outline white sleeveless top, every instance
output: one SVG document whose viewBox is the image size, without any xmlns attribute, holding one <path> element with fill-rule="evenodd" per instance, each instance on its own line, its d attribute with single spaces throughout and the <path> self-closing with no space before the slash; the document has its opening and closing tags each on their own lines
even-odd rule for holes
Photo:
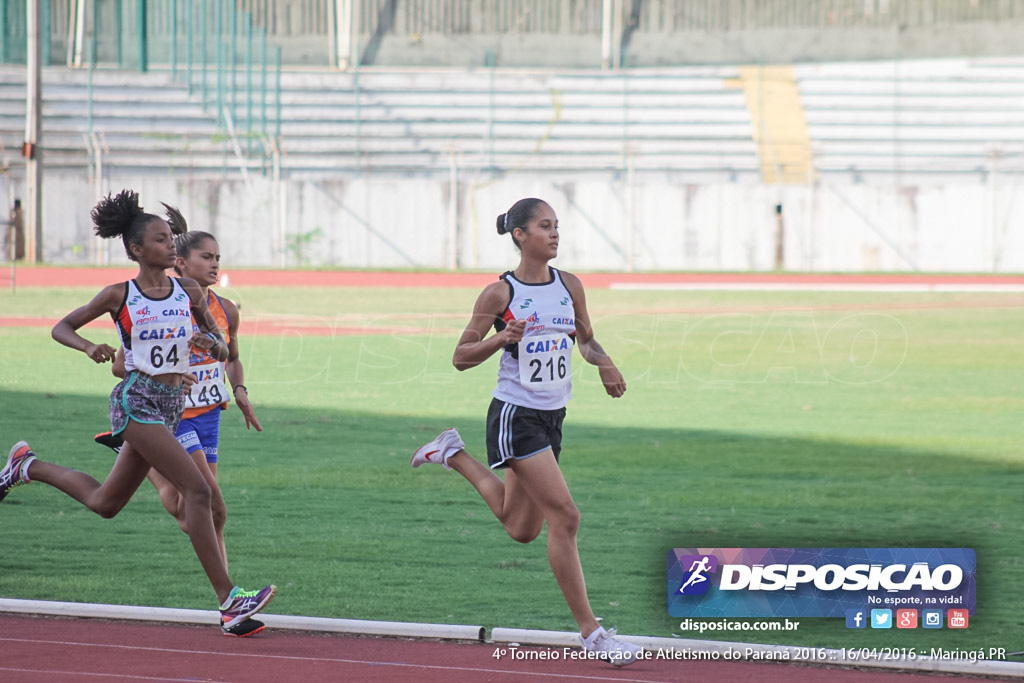
<svg viewBox="0 0 1024 683">
<path fill-rule="evenodd" d="M 508 283 L 510 290 L 510 301 L 502 318 L 494 323 L 496 331 L 504 329 L 508 322 L 525 318 L 527 322 L 523 338 L 518 344 L 506 346 L 500 358 L 497 386 L 493 393 L 494 398 L 513 404 L 539 410 L 556 410 L 564 407 L 571 397 L 571 362 L 575 338 L 574 308 L 572 298 L 558 271 L 549 267 L 551 281 L 540 284 L 529 284 L 518 281 L 510 270 L 500 277 Z"/>
<path fill-rule="evenodd" d="M 137 370 L 149 375 L 187 372 L 189 367 L 190 343 L 193 332 L 190 297 L 176 278 L 169 278 L 172 284 L 170 293 L 163 299 L 153 299 L 144 295 L 133 280 L 126 282 L 125 298 L 114 320 L 124 349 L 126 371 Z"/>
</svg>

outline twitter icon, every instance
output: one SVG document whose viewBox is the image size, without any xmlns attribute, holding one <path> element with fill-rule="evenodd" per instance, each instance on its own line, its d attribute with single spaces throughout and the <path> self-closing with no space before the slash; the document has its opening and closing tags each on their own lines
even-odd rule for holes
<svg viewBox="0 0 1024 683">
<path fill-rule="evenodd" d="M 871 609 L 871 627 L 877 629 L 892 629 L 892 611 L 889 609 Z"/>
</svg>

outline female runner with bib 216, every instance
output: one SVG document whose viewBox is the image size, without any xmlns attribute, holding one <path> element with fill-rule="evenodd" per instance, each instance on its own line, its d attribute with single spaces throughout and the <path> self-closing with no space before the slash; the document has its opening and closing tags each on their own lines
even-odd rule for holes
<svg viewBox="0 0 1024 683">
<path fill-rule="evenodd" d="M 615 399 L 627 390 L 621 373 L 594 337 L 582 285 L 577 276 L 551 268 L 549 261 L 557 256 L 559 237 L 557 217 L 551 207 L 541 199 L 529 198 L 520 200 L 497 219 L 498 234 L 510 234 L 521 256 L 519 265 L 483 290 L 476 302 L 471 319 L 457 343 L 452 363 L 460 371 L 479 365 L 496 353 L 501 353 L 498 381 L 487 415 L 487 451 L 489 468 L 468 454 L 458 433 L 452 428 L 416 451 L 411 462 L 413 468 L 432 462 L 457 471 L 473 485 L 512 539 L 527 544 L 539 535 L 546 520 L 548 527 L 547 549 L 550 566 L 579 628 L 582 647 L 596 657 L 621 667 L 637 660 L 641 649 L 599 626 L 589 602 L 577 546 L 580 515 L 559 467 L 563 417 L 571 392 L 571 357 L 574 344 L 587 362 L 597 366 L 606 392 Z M 492 471 L 506 469 L 504 482 Z M 496 334 L 487 336 L 492 324 Z"/>
</svg>

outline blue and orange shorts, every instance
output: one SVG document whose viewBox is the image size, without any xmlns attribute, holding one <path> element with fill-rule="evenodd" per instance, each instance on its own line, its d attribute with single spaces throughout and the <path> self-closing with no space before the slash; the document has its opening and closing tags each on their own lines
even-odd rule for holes
<svg viewBox="0 0 1024 683">
<path fill-rule="evenodd" d="M 175 434 L 178 441 L 189 454 L 202 450 L 208 463 L 218 463 L 218 455 L 220 416 L 221 410 L 219 406 L 194 417 L 181 420 Z"/>
</svg>

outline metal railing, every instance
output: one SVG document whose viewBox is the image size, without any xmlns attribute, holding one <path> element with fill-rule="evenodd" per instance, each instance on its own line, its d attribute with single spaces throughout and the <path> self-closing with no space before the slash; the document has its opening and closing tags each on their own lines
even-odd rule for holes
<svg viewBox="0 0 1024 683">
<path fill-rule="evenodd" d="M 767 29 L 838 29 L 899 27 L 922 27 L 971 22 L 998 22 L 1024 19 L 1024 2 L 1017 0 L 984 1 L 952 0 L 645 0 L 640 7 L 639 31 L 656 33 L 697 31 L 712 32 Z"/>
<path fill-rule="evenodd" d="M 27 56 L 27 0 L 0 0 L 0 63 L 14 63 L 25 64 Z M 41 2 L 41 46 L 43 63 L 63 63 L 65 56 L 62 51 L 66 48 L 66 40 L 69 27 L 72 23 L 68 16 L 70 2 L 58 0 L 54 2 Z"/>
<path fill-rule="evenodd" d="M 911 28 L 982 22 L 1024 22 L 1024 0 L 575 0 L 344 0 L 354 5 L 355 32 L 364 43 L 381 31 L 415 40 L 432 35 L 463 37 L 511 34 L 601 36 L 608 4 L 610 21 L 644 35 L 695 32 L 714 34 L 765 29 L 800 29 Z M 100 28 L 96 57 L 101 65 L 131 68 L 184 60 L 190 19 L 194 30 L 203 15 L 211 26 L 219 13 L 239 31 L 223 35 L 240 38 L 246 21 L 250 21 L 255 35 L 284 48 L 283 63 L 331 65 L 331 45 L 341 21 L 339 0 L 240 0 L 211 2 L 200 0 L 43 0 L 43 63 L 74 65 L 84 46 L 81 41 L 94 25 Z M 26 0 L 0 0 L 0 63 L 24 63 Z M 202 53 L 214 52 L 218 45 L 205 43 Z M 242 51 L 236 42 L 236 58 Z"/>
<path fill-rule="evenodd" d="M 221 127 L 247 139 L 250 152 L 254 140 L 275 138 L 280 135 L 280 93 L 281 47 L 269 44 L 267 32 L 243 6 L 249 5 L 267 15 L 268 2 L 252 0 L 245 2 L 207 2 L 200 0 L 42 0 L 43 25 L 43 64 L 60 64 L 89 70 L 110 68 L 169 71 L 174 80 L 186 86 L 190 95 L 198 98 L 204 109 L 215 114 Z M 26 0 L 0 0 L 0 63 L 24 63 L 26 51 Z"/>
</svg>

